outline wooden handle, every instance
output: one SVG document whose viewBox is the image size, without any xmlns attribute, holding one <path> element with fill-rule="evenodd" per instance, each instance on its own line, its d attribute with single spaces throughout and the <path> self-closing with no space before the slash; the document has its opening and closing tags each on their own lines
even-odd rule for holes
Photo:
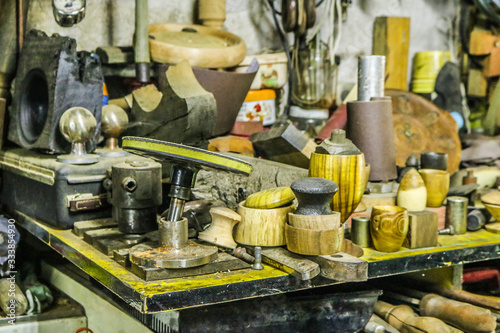
<svg viewBox="0 0 500 333">
<path fill-rule="evenodd" d="M 468 292 L 463 290 L 445 289 L 436 290 L 437 293 L 452 299 L 465 302 L 479 306 L 500 311 L 500 297 L 488 296 L 480 295 Z"/>
<path fill-rule="evenodd" d="M 374 309 L 374 313 L 381 317 L 397 329 L 401 331 L 401 333 L 453 333 L 457 332 L 454 330 L 439 319 L 428 317 L 420 317 L 414 313 L 412 309 L 409 306 L 405 305 L 394 306 L 388 303 L 380 301 L 377 301 Z"/>
<path fill-rule="evenodd" d="M 496 319 L 491 313 L 491 311 L 469 304 L 453 300 L 434 294 L 428 294 L 421 299 L 420 306 L 420 312 L 422 315 L 436 317 L 454 326 L 467 332 L 477 333 L 484 332 L 493 332 L 496 327 Z"/>
</svg>

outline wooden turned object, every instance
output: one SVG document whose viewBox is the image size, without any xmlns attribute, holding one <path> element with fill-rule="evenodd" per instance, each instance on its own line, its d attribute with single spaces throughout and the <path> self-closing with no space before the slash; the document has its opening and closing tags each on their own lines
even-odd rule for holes
<svg viewBox="0 0 500 333">
<path fill-rule="evenodd" d="M 317 230 L 298 228 L 286 224 L 286 242 L 288 250 L 295 253 L 305 255 L 327 255 L 339 252 L 343 245 L 344 233 L 344 228 L 340 227 L 336 229 Z"/>
<path fill-rule="evenodd" d="M 224 247 L 234 249 L 237 245 L 233 238 L 233 227 L 241 221 L 241 216 L 229 208 L 223 207 L 215 207 L 209 210 L 212 217 L 212 222 L 210 226 L 207 230 L 200 232 L 198 237 L 200 240 Z"/>
<path fill-rule="evenodd" d="M 237 243 L 254 246 L 280 246 L 285 245 L 285 227 L 288 217 L 288 213 L 292 212 L 296 209 L 293 204 L 283 207 L 271 209 L 259 209 L 249 208 L 245 206 L 245 200 L 239 204 L 238 211 L 241 217 L 241 222 L 236 225 L 234 229 L 234 238 Z"/>
<path fill-rule="evenodd" d="M 336 183 L 330 180 L 319 178 L 310 177 L 293 182 L 291 188 L 295 195 L 298 201 L 298 207 L 295 212 L 289 214 L 289 224 L 286 225 L 286 241 L 288 250 L 295 253 L 306 255 L 323 255 L 332 254 L 339 251 L 343 244 L 343 229 L 340 222 L 340 213 L 331 211 L 330 204 L 334 195 L 338 190 Z"/>
</svg>

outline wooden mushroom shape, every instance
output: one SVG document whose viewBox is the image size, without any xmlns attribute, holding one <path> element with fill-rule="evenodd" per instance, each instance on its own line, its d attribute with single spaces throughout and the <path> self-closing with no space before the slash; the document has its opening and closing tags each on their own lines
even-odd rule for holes
<svg viewBox="0 0 500 333">
<path fill-rule="evenodd" d="M 234 249 L 237 245 L 232 236 L 234 226 L 242 220 L 239 214 L 228 208 L 224 207 L 215 207 L 210 209 L 210 213 L 212 217 L 212 222 L 208 229 L 202 232 L 200 232 L 198 238 L 203 241 L 227 248 Z"/>
</svg>

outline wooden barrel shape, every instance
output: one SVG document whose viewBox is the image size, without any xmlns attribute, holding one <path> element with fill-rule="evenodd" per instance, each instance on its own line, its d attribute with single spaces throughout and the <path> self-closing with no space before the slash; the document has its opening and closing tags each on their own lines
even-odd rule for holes
<svg viewBox="0 0 500 333">
<path fill-rule="evenodd" d="M 344 233 L 344 228 L 342 227 L 333 229 L 317 230 L 298 228 L 286 224 L 286 241 L 288 250 L 295 253 L 305 255 L 326 255 L 333 254 L 340 251 L 343 245 Z"/>
<path fill-rule="evenodd" d="M 319 177 L 329 179 L 335 182 L 339 187 L 338 193 L 334 195 L 332 202 L 332 210 L 341 213 L 341 223 L 345 222 L 354 211 L 360 202 L 366 187 L 367 171 L 365 164 L 364 154 L 352 155 L 333 155 L 312 153 L 311 158 L 309 172 L 309 177 Z"/>
</svg>

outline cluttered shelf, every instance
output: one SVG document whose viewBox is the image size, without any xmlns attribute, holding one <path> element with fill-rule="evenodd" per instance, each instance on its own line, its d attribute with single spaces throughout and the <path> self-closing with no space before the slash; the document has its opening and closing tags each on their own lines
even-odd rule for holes
<svg viewBox="0 0 500 333">
<path fill-rule="evenodd" d="M 250 298 L 337 284 L 338 282 L 319 276 L 309 281 L 302 281 L 281 270 L 265 265 L 263 270 L 244 269 L 190 277 L 174 278 L 166 280 L 145 281 L 126 269 L 111 258 L 97 251 L 90 245 L 77 236 L 70 230 L 60 230 L 52 228 L 21 213 L 11 214 L 19 225 L 44 242 L 114 293 L 141 312 L 148 313 L 217 303 L 227 301 Z M 365 249 L 365 255 L 361 258 L 368 262 L 368 277 L 373 278 L 453 265 L 500 258 L 500 235 L 483 230 L 454 236 L 439 236 L 439 246 L 431 248 L 409 249 L 403 248 L 395 253 L 382 253 L 370 248 Z"/>
</svg>

